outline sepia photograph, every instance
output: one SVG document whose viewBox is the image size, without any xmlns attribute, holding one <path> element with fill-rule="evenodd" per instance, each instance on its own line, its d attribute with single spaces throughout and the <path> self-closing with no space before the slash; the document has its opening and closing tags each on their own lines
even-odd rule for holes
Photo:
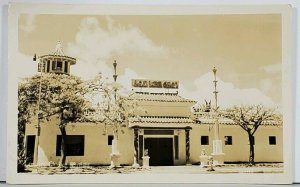
<svg viewBox="0 0 300 187">
<path fill-rule="evenodd" d="M 141 178 L 135 182 L 154 175 L 158 182 L 180 182 L 170 179 L 159 179 L 179 175 L 183 178 L 181 182 L 221 182 L 290 183 L 292 175 L 290 163 L 292 138 L 289 100 L 284 98 L 290 96 L 289 64 L 290 59 L 288 26 L 289 6 L 281 6 L 268 9 L 264 12 L 259 7 L 246 9 L 231 8 L 239 11 L 230 13 L 230 6 L 223 9 L 223 13 L 214 13 L 217 9 L 212 8 L 212 13 L 200 12 L 205 8 L 193 9 L 184 8 L 188 13 L 179 13 L 166 7 L 167 13 L 154 7 L 132 7 L 125 9 L 113 7 L 96 14 L 96 7 L 91 9 L 91 13 L 77 10 L 87 10 L 86 6 L 76 5 L 72 11 L 62 12 L 63 8 L 59 8 L 56 13 L 55 6 L 38 5 L 38 10 L 30 12 L 28 6 L 14 4 L 11 9 L 10 35 L 9 72 L 13 87 L 14 93 L 10 96 L 15 123 L 8 124 L 9 128 L 8 142 L 13 150 L 7 155 L 16 155 L 7 159 L 12 172 L 11 179 L 20 177 L 30 183 L 40 177 L 49 177 L 52 182 L 61 175 L 75 178 L 96 177 L 111 176 L 116 177 Z M 81 180 L 69 178 L 65 182 L 73 182 Z M 130 8 L 139 11 L 136 13 L 129 12 Z M 194 181 L 188 178 L 199 178 Z"/>
</svg>

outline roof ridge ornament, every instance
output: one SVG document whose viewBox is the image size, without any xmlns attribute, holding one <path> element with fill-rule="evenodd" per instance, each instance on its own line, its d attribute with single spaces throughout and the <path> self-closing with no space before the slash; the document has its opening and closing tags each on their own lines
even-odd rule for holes
<svg viewBox="0 0 300 187">
<path fill-rule="evenodd" d="M 62 45 L 61 41 L 58 41 L 55 47 L 55 50 L 53 54 L 56 55 L 65 56 L 65 54 L 64 54 Z"/>
</svg>

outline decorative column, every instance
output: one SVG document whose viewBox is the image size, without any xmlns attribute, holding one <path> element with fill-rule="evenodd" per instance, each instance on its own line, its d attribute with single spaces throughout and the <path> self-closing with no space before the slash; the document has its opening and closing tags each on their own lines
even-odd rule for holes
<svg viewBox="0 0 300 187">
<path fill-rule="evenodd" d="M 190 161 L 190 135 L 189 133 L 190 129 L 185 129 L 185 134 L 186 148 L 186 165 L 190 165 L 191 164 Z"/>
<path fill-rule="evenodd" d="M 224 154 L 222 150 L 222 140 L 220 140 L 219 120 L 219 113 L 218 100 L 217 95 L 218 97 L 217 85 L 217 81 L 216 76 L 217 70 L 214 66 L 213 70 L 214 76 L 214 82 L 213 80 L 214 86 L 214 92 L 213 92 L 215 96 L 215 105 L 214 112 L 215 120 L 214 131 L 213 150 L 212 157 L 213 155 L 213 164 L 216 165 L 220 165 L 224 164 Z"/>
<path fill-rule="evenodd" d="M 132 167 L 136 168 L 139 167 L 138 160 L 138 129 L 134 129 L 134 162 L 132 166 Z"/>
<path fill-rule="evenodd" d="M 120 155 L 118 147 L 118 131 L 117 129 L 119 124 L 116 124 L 119 122 L 115 121 L 116 125 L 115 127 L 116 129 L 112 130 L 114 131 L 113 135 L 114 137 L 112 143 L 112 152 L 110 156 L 111 156 L 111 163 L 110 167 L 112 168 L 116 167 L 120 167 Z M 116 84 L 116 83 L 118 75 L 116 74 L 116 70 L 117 64 L 116 59 L 113 64 L 114 70 L 114 75 L 113 75 L 115 86 Z M 114 94 L 115 104 L 117 104 L 117 87 L 115 87 L 114 90 Z M 117 115 L 119 115 L 118 113 Z"/>
</svg>

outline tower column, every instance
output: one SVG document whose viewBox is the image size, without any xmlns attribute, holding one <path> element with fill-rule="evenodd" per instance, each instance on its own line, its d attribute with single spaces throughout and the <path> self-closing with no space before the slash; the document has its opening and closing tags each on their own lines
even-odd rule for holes
<svg viewBox="0 0 300 187">
<path fill-rule="evenodd" d="M 65 70 L 65 61 L 62 61 L 62 65 L 61 72 L 66 73 Z"/>
<path fill-rule="evenodd" d="M 41 55 L 34 54 L 33 59 L 33 61 L 38 61 L 38 72 L 40 72 L 39 87 L 38 93 L 37 110 L 38 112 L 37 117 L 36 134 L 35 139 L 33 164 L 36 165 L 40 165 L 38 164 L 42 163 L 39 158 L 42 157 L 40 153 L 41 153 L 40 148 L 39 150 L 40 144 L 40 136 L 44 136 L 42 135 L 41 134 L 42 129 L 40 124 L 41 124 L 42 117 L 40 111 L 40 106 L 42 90 L 42 78 L 44 73 L 52 73 L 52 72 L 56 73 L 60 73 L 62 72 L 57 72 L 52 68 L 56 66 L 56 62 L 58 58 L 63 62 L 68 60 L 68 65 L 72 65 L 76 64 L 76 59 L 68 56 L 64 55 L 62 48 L 62 45 L 59 41 L 55 49 L 54 53 L 40 56 Z M 63 63 L 61 68 L 65 68 Z M 69 71 L 69 66 L 68 69 Z"/>
</svg>

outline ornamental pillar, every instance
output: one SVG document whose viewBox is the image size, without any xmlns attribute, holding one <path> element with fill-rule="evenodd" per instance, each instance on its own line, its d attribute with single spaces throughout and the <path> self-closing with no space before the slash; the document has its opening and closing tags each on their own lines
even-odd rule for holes
<svg viewBox="0 0 300 187">
<path fill-rule="evenodd" d="M 191 164 L 190 161 L 190 132 L 189 134 L 190 130 L 191 129 L 185 129 L 185 133 L 186 147 L 186 163 L 187 165 Z"/>
<path fill-rule="evenodd" d="M 138 160 L 138 129 L 134 129 L 134 162 L 132 166 L 133 167 L 139 167 Z"/>
</svg>

